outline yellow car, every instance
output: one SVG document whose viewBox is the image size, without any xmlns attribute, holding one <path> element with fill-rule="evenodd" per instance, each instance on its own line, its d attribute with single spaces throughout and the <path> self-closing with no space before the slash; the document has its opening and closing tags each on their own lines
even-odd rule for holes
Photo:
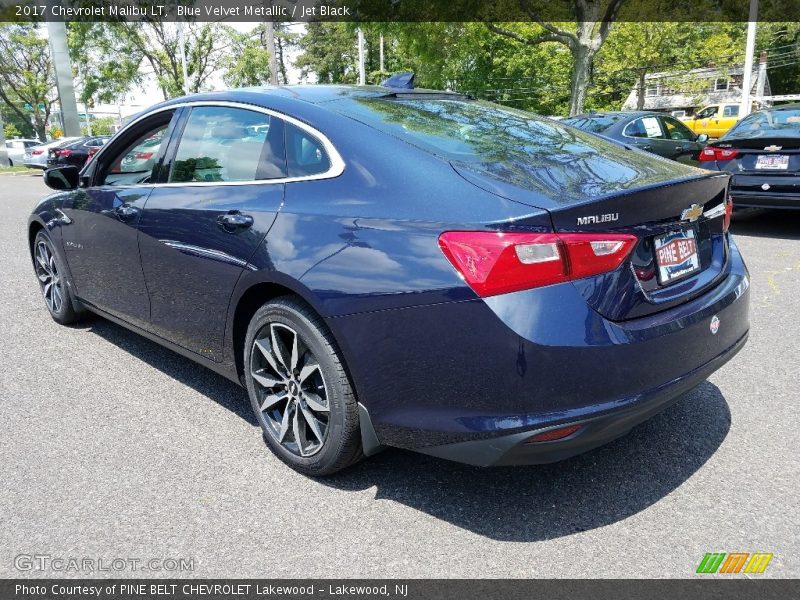
<svg viewBox="0 0 800 600">
<path fill-rule="evenodd" d="M 719 138 L 726 132 L 739 120 L 740 104 L 736 103 L 724 103 L 711 105 L 704 107 L 692 116 L 683 118 L 683 122 L 696 134 L 706 133 L 710 138 Z"/>
</svg>

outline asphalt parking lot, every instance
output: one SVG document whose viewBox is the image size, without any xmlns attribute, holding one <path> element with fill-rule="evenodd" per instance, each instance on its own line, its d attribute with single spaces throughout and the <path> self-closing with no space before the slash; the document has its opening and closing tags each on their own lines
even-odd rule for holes
<svg viewBox="0 0 800 600">
<path fill-rule="evenodd" d="M 749 343 L 738 356 L 673 407 L 606 447 L 556 465 L 482 470 L 401 451 L 389 450 L 333 478 L 318 481 L 296 474 L 267 452 L 242 388 L 102 318 L 73 327 L 60 327 L 48 317 L 33 274 L 26 245 L 26 220 L 35 200 L 47 192 L 38 175 L 0 175 L 0 245 L 4 286 L 1 327 L 4 342 L 0 416 L 0 577 L 92 575 L 88 573 L 20 570 L 14 566 L 17 555 L 114 559 L 194 559 L 193 572 L 118 572 L 93 575 L 235 577 L 692 577 L 705 552 L 772 552 L 775 557 L 762 577 L 800 577 L 800 463 L 798 347 L 800 328 L 800 214 L 767 214 L 733 226 L 752 275 L 752 327 Z"/>
</svg>

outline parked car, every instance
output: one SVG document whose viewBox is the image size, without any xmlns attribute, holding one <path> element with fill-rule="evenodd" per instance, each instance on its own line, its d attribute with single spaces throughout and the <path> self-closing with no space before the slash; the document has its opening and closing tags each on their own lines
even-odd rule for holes
<svg viewBox="0 0 800 600">
<path fill-rule="evenodd" d="M 81 138 L 75 137 L 69 137 L 67 138 L 62 138 L 43 144 L 36 145 L 26 149 L 24 157 L 24 166 L 31 168 L 36 168 L 44 170 L 47 168 L 47 160 L 49 155 L 48 151 L 52 148 L 57 149 L 70 144 Z"/>
<path fill-rule="evenodd" d="M 152 169 L 152 166 L 155 161 L 157 153 L 163 137 L 163 131 L 162 134 L 153 136 L 131 150 L 122 160 L 122 164 L 126 171 L 144 171 Z"/>
<path fill-rule="evenodd" d="M 729 231 L 728 176 L 652 158 L 611 141 L 552 120 L 448 92 L 373 87 L 320 85 L 215 92 L 171 100 L 139 114 L 106 144 L 80 174 L 74 165 L 47 170 L 44 181 L 59 192 L 39 202 L 28 221 L 32 261 L 48 312 L 58 323 L 70 323 L 86 309 L 115 321 L 245 386 L 268 447 L 293 468 L 315 476 L 333 473 L 389 445 L 477 465 L 539 463 L 563 459 L 614 439 L 675 401 L 734 356 L 744 345 L 749 331 L 749 276 Z M 152 167 L 127 169 L 124 159 L 147 139 L 163 135 Z M 250 135 L 256 126 L 266 132 L 261 140 Z"/>
<path fill-rule="evenodd" d="M 733 126 L 739 119 L 740 103 L 721 103 L 707 106 L 701 109 L 693 115 L 682 119 L 686 126 L 696 134 L 705 134 L 710 138 L 719 138 Z"/>
<path fill-rule="evenodd" d="M 47 168 L 63 165 L 73 165 L 82 167 L 103 145 L 111 136 L 92 136 L 80 138 L 71 143 L 48 149 Z"/>
<path fill-rule="evenodd" d="M 26 150 L 31 147 L 38 145 L 40 143 L 39 140 L 15 138 L 17 139 L 6 140 L 5 144 L 9 162 L 9 166 L 21 166 L 23 163 Z"/>
<path fill-rule="evenodd" d="M 655 112 L 627 111 L 623 112 L 606 112 L 581 115 L 565 118 L 562 122 L 659 155 L 676 161 L 694 165 L 698 163 L 700 153 L 708 138 L 705 134 L 696 135 L 677 119 L 667 114 Z"/>
<path fill-rule="evenodd" d="M 708 145 L 701 154 L 702 165 L 707 168 L 732 174 L 731 193 L 736 209 L 755 208 L 800 209 L 800 104 L 791 104 L 767 109 L 752 113 L 743 119 L 719 140 Z"/>
</svg>

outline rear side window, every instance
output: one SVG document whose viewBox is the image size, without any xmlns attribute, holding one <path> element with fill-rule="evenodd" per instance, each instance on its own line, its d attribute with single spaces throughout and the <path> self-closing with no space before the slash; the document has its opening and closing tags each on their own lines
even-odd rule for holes
<svg viewBox="0 0 800 600">
<path fill-rule="evenodd" d="M 739 112 L 739 105 L 729 105 L 724 107 L 723 116 L 727 117 L 731 117 L 738 116 Z"/>
<path fill-rule="evenodd" d="M 252 181 L 286 177 L 283 121 L 262 113 L 245 109 L 209 106 L 192 109 L 180 139 L 169 178 L 170 182 L 229 182 Z"/>
<path fill-rule="evenodd" d="M 286 123 L 286 145 L 288 172 L 290 177 L 299 177 L 320 174 L 329 170 L 331 166 L 330 160 L 321 142 L 316 138 L 293 124 Z"/>
</svg>

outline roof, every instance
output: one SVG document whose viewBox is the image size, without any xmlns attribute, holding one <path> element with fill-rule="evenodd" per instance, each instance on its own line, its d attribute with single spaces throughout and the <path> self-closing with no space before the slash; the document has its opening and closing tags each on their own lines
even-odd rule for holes
<svg viewBox="0 0 800 600">
<path fill-rule="evenodd" d="M 233 93 L 238 91 L 259 93 L 282 96 L 316 104 L 347 98 L 380 97 L 400 97 L 407 98 L 417 96 L 421 97 L 435 95 L 440 96 L 444 95 L 456 98 L 466 98 L 466 95 L 456 92 L 416 88 L 411 89 L 403 88 L 392 88 L 372 85 L 310 84 L 300 85 L 268 86 L 262 86 L 229 91 Z"/>
</svg>

